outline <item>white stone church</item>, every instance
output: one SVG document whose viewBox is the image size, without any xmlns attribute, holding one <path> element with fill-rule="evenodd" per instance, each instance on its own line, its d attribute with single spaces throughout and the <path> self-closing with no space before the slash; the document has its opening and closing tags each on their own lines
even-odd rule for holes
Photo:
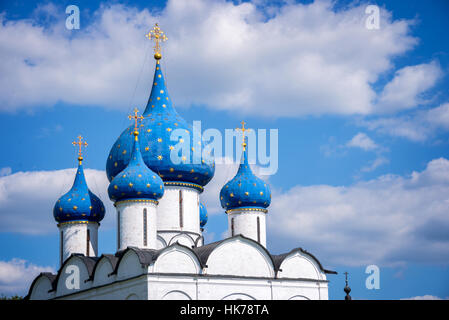
<svg viewBox="0 0 449 320">
<path fill-rule="evenodd" d="M 106 212 L 102 201 L 89 190 L 84 174 L 81 147 L 86 144 L 81 137 L 75 143 L 79 148 L 79 164 L 72 188 L 57 200 L 53 213 L 59 229 L 61 266 L 57 274 L 42 273 L 33 281 L 26 299 L 135 299 L 144 300 L 171 299 L 201 300 L 246 299 L 280 300 L 299 299 L 328 300 L 328 281 L 326 275 L 337 273 L 325 269 L 313 255 L 300 247 L 279 255 L 271 254 L 266 248 L 266 217 L 271 200 L 270 187 L 253 173 L 248 162 L 247 142 L 243 125 L 242 160 L 236 176 L 224 185 L 219 196 L 223 208 L 228 217 L 228 238 L 208 244 L 204 243 L 203 233 L 207 220 L 207 209 L 200 201 L 200 195 L 215 173 L 214 158 L 202 156 L 203 141 L 195 141 L 192 127 L 176 111 L 168 94 L 160 62 L 161 57 L 160 44 L 166 37 L 157 25 L 146 36 L 155 41 L 155 74 L 147 106 L 142 116 L 129 116 L 135 123 L 124 130 L 112 147 L 106 163 L 106 172 L 110 182 L 108 194 L 116 209 L 117 253 L 98 255 L 98 228 Z M 173 161 L 173 154 L 180 145 L 179 161 Z M 173 141 L 174 132 L 180 133 L 177 141 Z"/>
</svg>

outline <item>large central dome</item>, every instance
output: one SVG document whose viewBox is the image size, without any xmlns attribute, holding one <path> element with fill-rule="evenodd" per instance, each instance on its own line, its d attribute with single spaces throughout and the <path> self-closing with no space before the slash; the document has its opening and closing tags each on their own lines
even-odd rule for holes
<svg viewBox="0 0 449 320">
<path fill-rule="evenodd" d="M 140 127 L 139 141 L 143 159 L 146 165 L 163 179 L 165 185 L 177 185 L 193 187 L 202 191 L 203 187 L 210 181 L 214 174 L 215 168 L 213 158 L 203 159 L 202 152 L 204 145 L 202 141 L 194 141 L 193 128 L 176 111 L 168 94 L 160 64 L 157 60 L 151 94 L 146 107 Z M 110 181 L 127 166 L 130 161 L 133 147 L 134 138 L 132 134 L 134 129 L 132 125 L 122 132 L 110 151 L 107 161 L 106 168 L 107 176 Z M 184 137 L 179 137 L 174 141 L 169 138 L 175 129 L 182 129 L 174 132 L 184 133 Z M 170 156 L 173 151 L 179 150 L 179 163 L 175 164 Z M 178 149 L 179 145 L 184 149 L 184 154 Z"/>
</svg>

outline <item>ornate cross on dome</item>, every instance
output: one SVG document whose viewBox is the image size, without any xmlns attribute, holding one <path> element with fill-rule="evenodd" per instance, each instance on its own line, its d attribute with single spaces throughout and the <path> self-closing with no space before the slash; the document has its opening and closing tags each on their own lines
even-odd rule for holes
<svg viewBox="0 0 449 320">
<path fill-rule="evenodd" d="M 138 116 L 138 112 L 139 112 L 137 108 L 135 108 L 134 111 L 134 115 L 128 115 L 129 120 L 134 120 L 135 122 L 135 127 L 134 132 L 135 136 L 137 132 L 138 135 L 138 122 L 139 120 L 143 120 L 145 118 L 142 115 Z"/>
<path fill-rule="evenodd" d="M 245 141 L 245 132 L 248 132 L 252 130 L 248 128 L 245 128 L 245 124 L 247 124 L 243 121 L 240 123 L 242 124 L 242 128 L 236 128 L 236 130 L 240 130 L 242 133 L 242 141 L 243 151 L 247 150 L 246 149 L 246 145 L 247 145 Z"/>
<path fill-rule="evenodd" d="M 168 39 L 167 38 L 164 33 L 160 28 L 157 23 L 156 23 L 154 27 L 150 30 L 146 36 L 149 40 L 154 40 L 155 42 L 154 52 L 155 52 L 154 58 L 157 60 L 161 59 L 161 49 L 160 42 L 164 42 Z"/>
<path fill-rule="evenodd" d="M 351 289 L 348 284 L 348 272 L 344 272 L 345 276 L 345 283 L 344 292 L 346 293 L 345 300 L 352 300 L 352 298 L 349 294 L 351 291 Z"/>
<path fill-rule="evenodd" d="M 83 160 L 82 153 L 82 146 L 88 147 L 86 146 L 88 145 L 86 141 L 83 142 L 83 137 L 80 135 L 77 137 L 78 141 L 74 141 L 71 143 L 75 146 L 79 147 L 78 154 L 78 160 L 81 162 Z"/>
</svg>

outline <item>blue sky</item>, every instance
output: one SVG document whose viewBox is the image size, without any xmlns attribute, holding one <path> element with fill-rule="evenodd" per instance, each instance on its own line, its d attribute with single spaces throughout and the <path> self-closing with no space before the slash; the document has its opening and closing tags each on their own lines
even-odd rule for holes
<svg viewBox="0 0 449 320">
<path fill-rule="evenodd" d="M 32 275 L 41 270 L 56 270 L 58 266 L 58 239 L 51 211 L 55 200 L 70 188 L 77 155 L 71 143 L 79 133 L 90 143 L 85 155 L 88 185 L 110 207 L 100 230 L 100 253 L 115 252 L 114 213 L 106 194 L 105 162 L 110 148 L 128 122 L 126 116 L 136 106 L 143 108 L 148 96 L 154 68 L 150 45 L 143 35 L 157 20 L 170 38 L 164 45 L 163 66 L 169 92 L 178 111 L 188 121 L 201 120 L 203 129 L 214 128 L 221 130 L 237 127 L 243 118 L 251 128 L 279 129 L 279 170 L 267 178 L 274 192 L 268 219 L 268 248 L 278 254 L 300 246 L 313 253 L 326 267 L 340 272 L 337 276 L 330 275 L 330 298 L 343 299 L 344 271 L 349 271 L 353 297 L 361 299 L 397 299 L 428 295 L 441 298 L 449 298 L 449 50 L 447 13 L 449 9 L 448 1 L 375 1 L 233 2 L 196 0 L 192 1 L 111 1 L 3 1 L 0 5 L 0 133 L 3 149 L 0 158 L 0 292 L 24 294 Z M 218 190 L 234 173 L 235 167 L 217 167 L 216 174 L 202 196 L 210 214 L 206 235 L 209 241 L 220 240 L 227 227 L 226 216 L 218 204 Z M 66 30 L 65 6 L 77 4 L 81 12 L 80 30 Z M 371 264 L 379 265 L 381 272 L 381 289 L 367 290 L 365 268 Z M 378 30 L 367 30 L 365 8 L 371 3 L 380 7 L 380 25 Z"/>
</svg>

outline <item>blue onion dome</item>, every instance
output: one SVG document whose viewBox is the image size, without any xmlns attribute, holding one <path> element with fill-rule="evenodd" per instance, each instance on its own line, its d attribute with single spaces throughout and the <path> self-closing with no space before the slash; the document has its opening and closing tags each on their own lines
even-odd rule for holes
<svg viewBox="0 0 449 320">
<path fill-rule="evenodd" d="M 236 176 L 224 185 L 220 192 L 220 196 L 221 206 L 227 211 L 235 209 L 255 210 L 267 212 L 266 208 L 271 204 L 271 192 L 267 183 L 253 174 L 248 161 L 248 154 L 245 142 L 244 144 L 241 163 Z"/>
<path fill-rule="evenodd" d="M 212 156 L 207 159 L 202 158 L 204 143 L 196 138 L 200 135 L 194 135 L 192 126 L 185 121 L 176 111 L 168 94 L 159 59 L 157 61 L 151 93 L 139 128 L 141 133 L 139 140 L 143 159 L 146 165 L 163 179 L 165 185 L 175 185 L 192 187 L 202 191 L 204 186 L 212 179 L 215 171 L 215 165 Z M 111 181 L 127 166 L 131 158 L 132 144 L 132 125 L 123 131 L 111 149 L 106 164 L 107 178 Z M 179 163 L 173 163 L 170 156 L 173 149 L 179 157 Z M 172 133 L 180 133 L 184 136 L 176 136 L 174 142 L 170 138 Z M 185 150 L 180 150 L 181 145 Z"/>
<path fill-rule="evenodd" d="M 200 213 L 200 227 L 203 228 L 206 224 L 208 220 L 207 210 L 203 203 L 200 203 L 199 209 Z"/>
<path fill-rule="evenodd" d="M 99 222 L 104 218 L 105 212 L 105 207 L 101 200 L 94 194 L 90 191 L 87 185 L 83 169 L 82 159 L 81 155 L 78 159 L 79 163 L 74 182 L 72 188 L 65 194 L 59 198 L 54 207 L 53 212 L 54 218 L 58 223 L 71 222 Z"/>
<path fill-rule="evenodd" d="M 113 178 L 108 188 L 108 193 L 111 200 L 116 202 L 124 200 L 135 200 L 139 199 L 144 200 L 151 200 L 156 201 L 162 197 L 164 193 L 163 181 L 156 173 L 149 169 L 143 160 L 138 137 L 139 133 L 136 129 L 133 133 L 135 137 L 133 145 L 133 149 L 131 155 L 131 160 L 125 168 Z"/>
</svg>

